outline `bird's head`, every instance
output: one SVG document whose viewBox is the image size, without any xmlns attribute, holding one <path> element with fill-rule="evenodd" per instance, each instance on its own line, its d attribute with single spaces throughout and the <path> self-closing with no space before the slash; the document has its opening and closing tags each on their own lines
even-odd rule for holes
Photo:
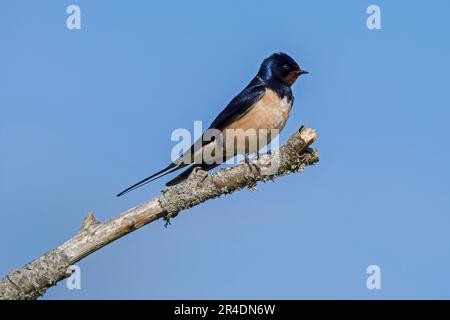
<svg viewBox="0 0 450 320">
<path fill-rule="evenodd" d="M 301 69 L 299 65 L 288 55 L 284 53 L 279 52 L 273 54 L 264 60 L 261 65 L 258 75 L 265 80 L 277 80 L 288 85 L 292 85 L 300 75 L 309 73 L 306 71 Z"/>
</svg>

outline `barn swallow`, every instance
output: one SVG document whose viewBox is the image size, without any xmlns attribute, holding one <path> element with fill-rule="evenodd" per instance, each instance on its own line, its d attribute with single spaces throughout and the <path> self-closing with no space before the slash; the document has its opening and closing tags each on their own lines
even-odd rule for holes
<svg viewBox="0 0 450 320">
<path fill-rule="evenodd" d="M 241 132 L 251 129 L 258 131 L 262 129 L 269 130 L 274 129 L 280 131 L 284 128 L 290 113 L 294 99 L 292 94 L 291 87 L 300 75 L 307 74 L 290 56 L 284 53 L 279 52 L 271 55 L 263 61 L 257 74 L 251 81 L 226 107 L 213 121 L 207 131 L 214 129 L 223 132 L 231 130 L 235 132 Z M 196 167 L 206 171 L 210 170 L 237 154 L 243 153 L 247 155 L 256 152 L 269 143 L 274 136 L 268 137 L 267 141 L 260 144 L 258 140 L 256 146 L 250 146 L 246 140 L 244 148 L 234 148 L 232 153 L 215 155 L 211 150 L 217 147 L 218 139 L 204 139 L 205 134 L 195 143 L 177 160 L 173 162 L 162 170 L 142 180 L 121 192 L 116 196 L 121 196 L 154 180 L 185 167 L 190 166 L 189 168 L 173 179 L 166 183 L 166 186 L 172 186 L 181 182 L 187 178 Z M 210 154 L 214 159 L 208 160 L 223 160 L 221 161 L 208 161 L 204 158 L 204 154 Z M 199 154 L 203 156 L 197 158 Z"/>
</svg>

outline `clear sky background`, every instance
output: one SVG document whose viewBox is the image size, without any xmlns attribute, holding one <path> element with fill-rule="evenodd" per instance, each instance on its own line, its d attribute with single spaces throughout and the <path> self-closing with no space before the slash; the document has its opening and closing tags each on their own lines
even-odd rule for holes
<svg viewBox="0 0 450 320">
<path fill-rule="evenodd" d="M 286 51 L 311 73 L 292 86 L 296 100 L 290 119 L 280 138 L 282 142 L 302 124 L 317 129 L 320 163 L 301 174 L 292 175 L 258 186 L 258 192 L 244 191 L 206 203 L 180 214 L 166 230 L 160 220 L 126 236 L 81 261 L 82 290 L 68 290 L 64 282 L 47 292 L 45 299 L 136 298 L 140 299 L 255 298 L 295 299 L 304 298 L 450 298 L 450 191 L 449 144 L 450 95 L 449 91 L 450 51 L 448 15 L 450 7 L 449 1 L 157 1 L 6 1 L 1 4 L 0 36 L 0 276 L 71 238 L 89 210 L 103 221 L 160 193 L 164 179 L 119 199 L 114 196 L 118 191 L 166 165 L 170 159 L 172 129 L 193 127 L 193 120 L 203 120 L 207 126 L 222 109 L 253 78 L 263 58 L 276 51 Z M 66 29 L 66 7 L 72 3 L 81 6 L 82 30 Z M 382 30 L 367 30 L 366 9 L 371 3 L 381 6 Z M 381 266 L 381 290 L 366 289 L 366 267 L 373 264 Z"/>
</svg>

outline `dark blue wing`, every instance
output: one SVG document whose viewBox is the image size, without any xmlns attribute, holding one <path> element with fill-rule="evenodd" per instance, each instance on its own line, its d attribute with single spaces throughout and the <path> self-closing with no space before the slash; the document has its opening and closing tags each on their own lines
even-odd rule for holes
<svg viewBox="0 0 450 320">
<path fill-rule="evenodd" d="M 261 78 L 255 77 L 245 89 L 233 99 L 221 113 L 215 119 L 210 126 L 210 129 L 224 130 L 229 124 L 245 115 L 263 96 L 266 88 L 265 84 Z M 180 164 L 172 163 L 164 169 L 144 179 L 121 192 L 116 196 L 120 196 L 144 185 L 169 173 L 171 173 L 188 165 L 189 164 Z M 176 184 L 186 179 L 195 167 L 200 167 L 204 170 L 210 170 L 219 164 L 214 164 L 210 165 L 201 163 L 202 164 L 194 164 L 187 170 L 172 180 L 167 183 L 168 186 Z M 210 142 L 207 141 L 203 141 L 203 136 L 201 137 L 203 143 L 192 145 L 190 149 L 187 152 L 194 154 L 196 146 L 201 147 Z"/>
<path fill-rule="evenodd" d="M 266 87 L 265 83 L 258 78 L 254 78 L 251 82 L 245 89 L 234 98 L 231 101 L 227 106 L 216 118 L 210 125 L 210 129 L 214 128 L 215 129 L 222 130 L 228 126 L 229 124 L 245 115 L 255 104 L 257 102 L 261 99 L 264 94 Z"/>
<path fill-rule="evenodd" d="M 209 127 L 209 129 L 215 129 L 222 130 L 226 128 L 229 124 L 245 115 L 263 96 L 266 89 L 266 85 L 259 77 L 255 77 L 245 89 L 233 99 L 227 106 L 216 118 Z M 209 171 L 220 164 L 215 163 L 211 164 L 201 163 L 191 165 L 186 171 L 185 171 L 167 183 L 166 186 L 171 186 L 179 183 L 186 179 L 196 167 L 199 167 L 203 170 Z M 203 142 L 199 144 L 196 143 L 186 152 L 190 152 L 192 156 L 198 147 L 200 148 L 209 143 L 209 141 L 203 141 L 203 136 L 199 139 Z"/>
</svg>

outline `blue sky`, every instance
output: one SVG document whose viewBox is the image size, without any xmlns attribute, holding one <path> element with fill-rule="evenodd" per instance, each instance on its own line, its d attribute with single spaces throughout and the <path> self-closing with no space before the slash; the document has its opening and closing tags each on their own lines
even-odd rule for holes
<svg viewBox="0 0 450 320">
<path fill-rule="evenodd" d="M 65 241 L 77 231 L 88 210 L 103 221 L 159 193 L 165 181 L 161 180 L 119 199 L 114 197 L 119 190 L 164 166 L 170 159 L 172 129 L 193 127 L 193 120 L 209 122 L 254 76 L 262 59 L 275 51 L 286 51 L 311 73 L 294 84 L 295 106 L 281 137 L 282 142 L 302 124 L 317 129 L 321 162 L 300 175 L 293 175 L 259 186 L 257 192 L 244 191 L 212 201 L 181 213 L 166 230 L 161 220 L 124 237 L 81 261 L 82 290 L 67 290 L 64 281 L 47 292 L 45 299 L 114 298 L 158 299 L 238 298 L 311 299 L 450 298 L 450 195 L 449 142 L 450 94 L 448 88 L 450 46 L 448 20 L 449 2 L 371 1 L 158 1 L 9 1 L 2 4 L 0 59 L 0 200 L 0 275 L 4 274 Z M 372 3 L 381 7 L 382 30 L 366 29 L 366 8 Z M 66 29 L 66 9 L 71 3 L 81 6 L 81 30 Z M 366 289 L 366 267 L 375 264 L 381 267 L 381 290 Z"/>
</svg>

